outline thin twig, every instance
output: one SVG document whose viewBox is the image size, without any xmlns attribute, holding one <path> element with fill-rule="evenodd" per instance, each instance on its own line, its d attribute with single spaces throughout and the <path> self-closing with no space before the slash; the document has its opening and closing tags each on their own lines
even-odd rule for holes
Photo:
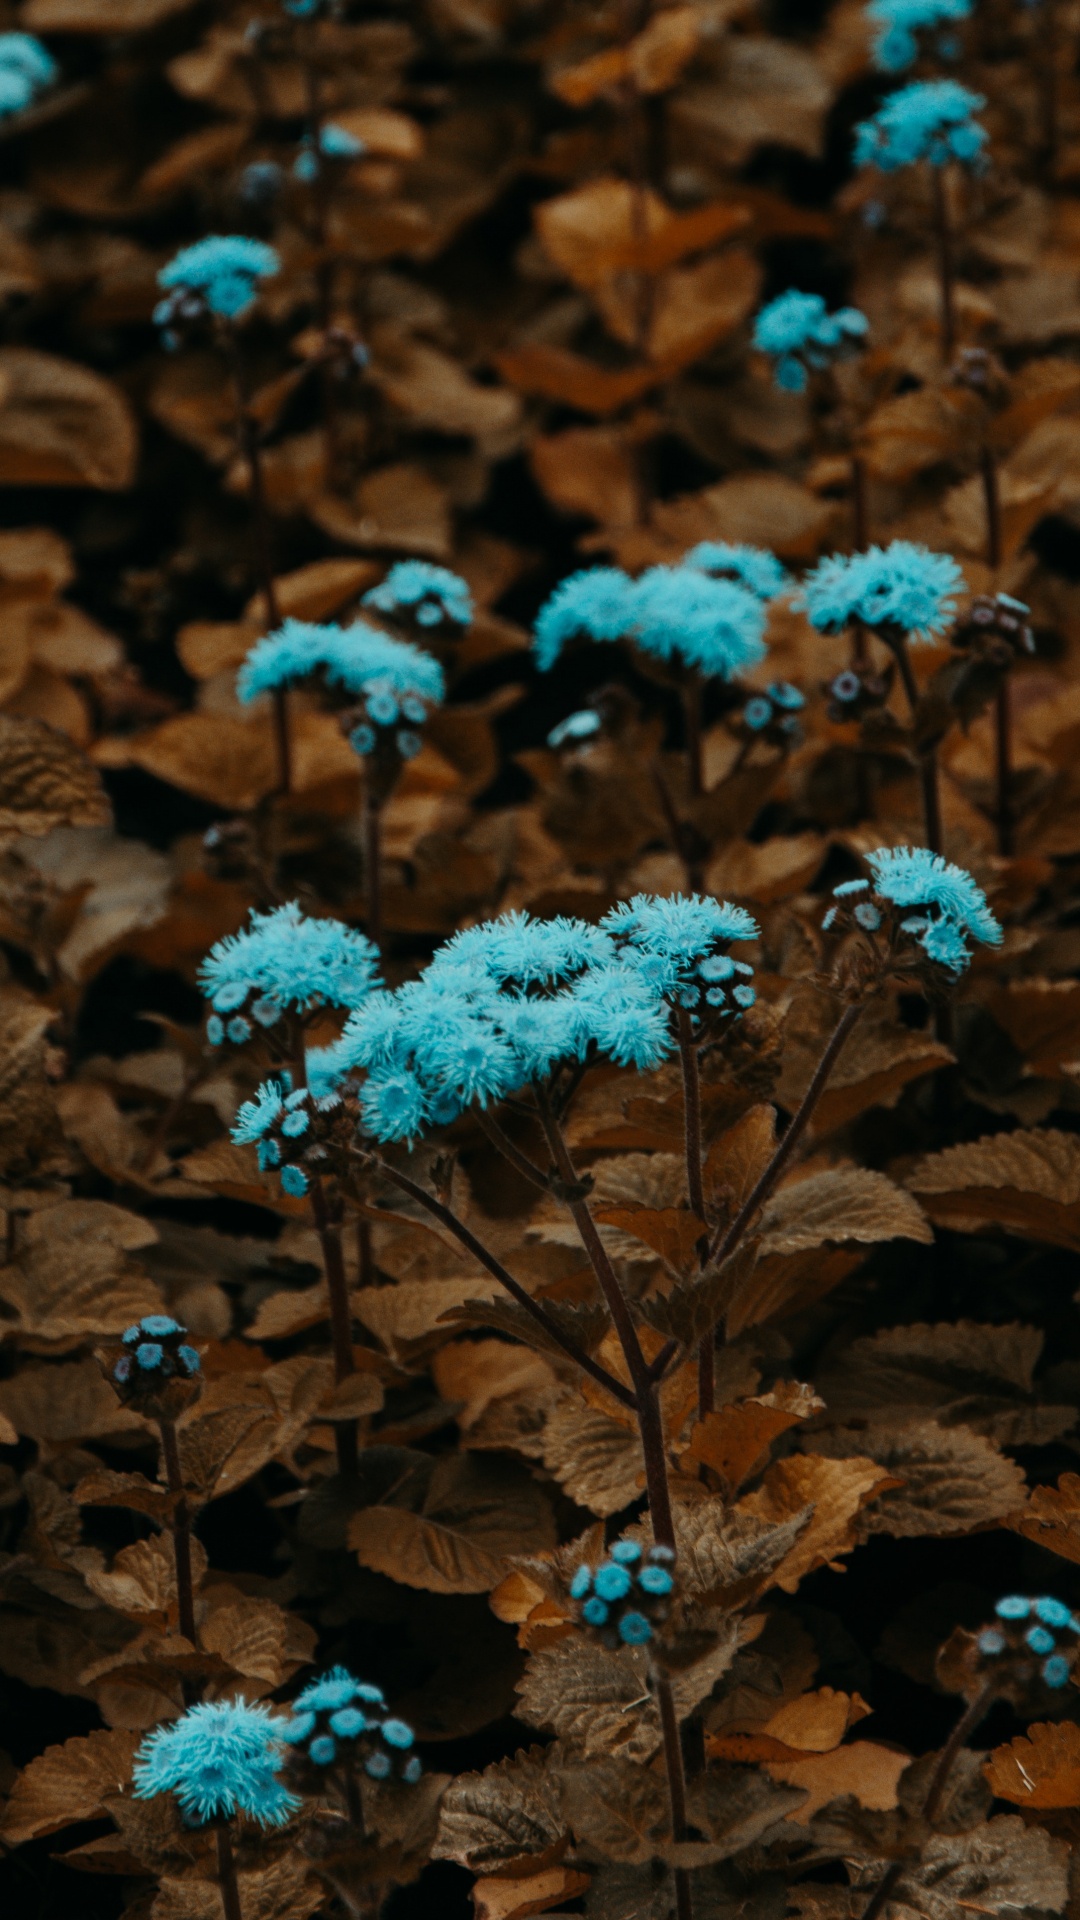
<svg viewBox="0 0 1080 1920">
<path fill-rule="evenodd" d="M 916 748 L 922 790 L 925 842 L 930 851 L 943 854 L 943 829 L 940 802 L 936 746 Z M 892 651 L 897 661 L 913 721 L 919 704 L 919 695 L 906 639 L 901 634 L 892 644 Z"/>
<path fill-rule="evenodd" d="M 379 800 L 371 791 L 369 776 L 364 805 L 364 862 L 367 912 L 367 936 L 376 947 L 381 949 L 383 936 L 382 923 L 381 852 L 381 808 Z"/>
<path fill-rule="evenodd" d="M 171 1419 L 163 1417 L 158 1421 L 167 1483 L 173 1499 L 171 1523 L 177 1588 L 178 1622 L 181 1635 L 197 1650 L 199 1645 L 195 1613 L 191 1544 L 191 1518 L 183 1476 L 175 1425 Z"/>
<path fill-rule="evenodd" d="M 698 1055 L 691 1016 L 684 1007 L 677 1008 L 677 1030 L 683 1082 L 684 1104 L 684 1141 L 688 1196 L 691 1210 L 704 1224 L 706 1217 L 702 1162 L 702 1131 Z M 711 1327 L 702 1337 L 698 1351 L 698 1418 L 704 1418 L 715 1407 L 715 1336 Z M 708 1252 L 708 1234 L 706 1230 L 698 1244 L 699 1266 L 704 1266 Z"/>
<path fill-rule="evenodd" d="M 218 1878 L 222 1896 L 225 1920 L 243 1920 L 236 1870 L 235 1859 L 228 1829 L 223 1823 L 216 1830 Z"/>
<path fill-rule="evenodd" d="M 957 1722 L 939 1757 L 922 1805 L 921 1816 L 928 1824 L 932 1823 L 939 1809 L 953 1766 L 968 1738 L 985 1715 L 996 1695 L 996 1686 L 988 1683 L 974 1701 L 969 1704 Z M 890 1864 L 861 1916 L 861 1920 L 877 1920 L 903 1870 L 903 1861 L 895 1861 Z"/>
<path fill-rule="evenodd" d="M 250 530 L 254 567 L 264 605 L 267 627 L 272 630 L 279 626 L 281 618 L 274 577 L 269 513 L 266 498 L 259 428 L 251 413 L 241 353 L 235 327 L 226 324 L 223 334 L 232 381 L 237 430 L 248 473 L 250 504 Z M 278 686 L 273 692 L 273 714 L 281 792 L 288 794 L 292 787 L 292 762 L 287 689 Z"/>
<path fill-rule="evenodd" d="M 670 1677 L 666 1674 L 656 1673 L 654 1681 L 663 1738 L 663 1749 L 668 1788 L 673 1844 L 683 1843 L 687 1836 L 686 1784 L 680 1733 Z M 676 1897 L 677 1920 L 688 1920 L 691 1913 L 691 1890 L 688 1869 L 676 1867 L 673 1871 Z"/>
<path fill-rule="evenodd" d="M 548 1177 L 529 1157 L 520 1150 L 505 1132 L 493 1115 L 478 1107 L 474 1110 L 477 1123 L 490 1141 L 509 1163 L 528 1181 L 545 1192 L 550 1191 Z"/>
<path fill-rule="evenodd" d="M 1014 834 L 1012 812 L 1011 692 L 1008 670 L 1002 673 L 995 698 L 996 811 L 999 854 L 1010 857 L 1014 850 Z M 987 563 L 995 576 L 1003 561 L 1003 532 L 997 467 L 991 447 L 984 443 L 980 452 L 980 469 L 985 507 Z"/>
</svg>

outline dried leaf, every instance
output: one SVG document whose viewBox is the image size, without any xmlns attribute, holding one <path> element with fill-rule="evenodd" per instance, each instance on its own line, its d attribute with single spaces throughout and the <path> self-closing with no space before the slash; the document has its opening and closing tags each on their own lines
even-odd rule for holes
<svg viewBox="0 0 1080 1920">
<path fill-rule="evenodd" d="M 1042 1809 L 1080 1807 L 1080 1728 L 1073 1721 L 1057 1723 L 1036 1723 L 1028 1727 L 1026 1736 L 1016 1736 L 1009 1742 L 994 1749 L 985 1765 L 986 1776 L 995 1795 L 1020 1805 Z"/>
<path fill-rule="evenodd" d="M 959 1836 L 935 1835 L 924 1847 L 919 1865 L 905 1868 L 890 1901 L 902 1916 L 912 1912 L 922 1920 L 954 1920 L 958 1911 L 995 1915 L 1020 1911 L 1062 1912 L 1068 1892 L 1066 1843 L 1051 1838 L 1040 1826 L 1027 1826 L 1015 1816 L 1002 1816 Z"/>
<path fill-rule="evenodd" d="M 590 1877 L 571 1868 L 556 1866 L 524 1877 L 482 1876 L 475 1881 L 472 1891 L 476 1920 L 526 1920 L 527 1916 L 545 1912 L 562 1901 L 572 1900 L 587 1892 Z"/>
<path fill-rule="evenodd" d="M 107 1796 L 123 1791 L 129 1781 L 131 1761 L 141 1736 L 122 1730 L 101 1730 L 48 1747 L 21 1772 L 4 1810 L 0 1836 L 11 1847 L 75 1823 L 105 1817 Z"/>
<path fill-rule="evenodd" d="M 963 1229 L 991 1223 L 1041 1242 L 1080 1251 L 1080 1138 L 1047 1128 L 994 1135 L 921 1159 L 908 1177 L 907 1185 L 917 1194 L 934 1220 Z"/>
<path fill-rule="evenodd" d="M 962 1533 L 1003 1520 L 1021 1504 L 1026 1488 L 1023 1471 L 988 1440 L 961 1427 L 946 1429 L 930 1421 L 909 1425 L 863 1424 L 852 1430 L 833 1432 L 815 1437 L 815 1447 L 834 1460 L 869 1456 L 893 1477 L 893 1483 L 859 1523 L 865 1533 L 886 1532 L 901 1537 L 924 1534 L 943 1535 Z"/>
<path fill-rule="evenodd" d="M 490 1591 L 506 1573 L 506 1561 L 511 1554 L 540 1550 L 555 1543 L 551 1510 L 541 1490 L 512 1467 L 467 1456 L 438 1462 L 419 1513 L 389 1505 L 367 1507 L 350 1521 L 347 1540 L 356 1550 L 361 1564 L 410 1586 L 438 1593 L 476 1593 Z"/>
<path fill-rule="evenodd" d="M 97 771 L 71 741 L 40 720 L 0 714 L 0 836 L 28 835 L 43 836 L 62 826 L 89 827 L 110 824 L 111 810 Z"/>
<path fill-rule="evenodd" d="M 766 1762 L 771 1778 L 806 1790 L 808 1797 L 802 1806 L 789 1816 L 797 1825 L 807 1825 L 820 1808 L 833 1800 L 852 1795 L 859 1805 L 877 1811 L 889 1811 L 898 1805 L 897 1785 L 909 1762 L 908 1756 L 902 1752 L 866 1741 L 856 1741 L 833 1752 L 815 1754 L 807 1758 Z"/>
<path fill-rule="evenodd" d="M 854 1455 L 827 1460 L 817 1456 L 797 1455 L 772 1463 L 759 1490 L 742 1498 L 736 1511 L 775 1523 L 800 1516 L 811 1507 L 810 1519 L 771 1577 L 786 1592 L 795 1592 L 801 1579 L 818 1565 L 831 1565 L 857 1543 L 861 1510 L 897 1483 L 894 1477 L 870 1458 Z"/>
<path fill-rule="evenodd" d="M 761 1221 L 762 1254 L 790 1254 L 828 1242 L 876 1242 L 902 1237 L 931 1245 L 934 1234 L 920 1207 L 883 1174 L 864 1168 L 841 1168 L 794 1180 L 780 1189 L 766 1205 Z"/>
<path fill-rule="evenodd" d="M 1069 1560 L 1080 1562 L 1080 1476 L 1066 1472 L 1060 1476 L 1057 1487 L 1039 1486 L 1032 1489 L 1027 1503 L 1005 1519 L 1004 1524 L 1030 1540 Z"/>
<path fill-rule="evenodd" d="M 128 401 L 117 387 L 85 366 L 26 347 L 0 347 L 0 484 L 26 486 L 70 486 L 120 490 L 132 485 L 137 453 L 137 429 Z"/>
<path fill-rule="evenodd" d="M 527 1865 L 557 1858 L 564 1850 L 570 1834 L 563 1815 L 556 1751 L 534 1748 L 488 1767 L 480 1774 L 463 1774 L 451 1781 L 442 1801 L 433 1858 L 453 1860 L 477 1873 L 491 1872 L 510 1873 Z"/>
</svg>

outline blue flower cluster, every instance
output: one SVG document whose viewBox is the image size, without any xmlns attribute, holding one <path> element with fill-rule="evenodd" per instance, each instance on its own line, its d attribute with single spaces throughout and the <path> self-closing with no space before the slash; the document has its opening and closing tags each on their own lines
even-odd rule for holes
<svg viewBox="0 0 1080 1920">
<path fill-rule="evenodd" d="M 150 1385 L 157 1386 L 174 1375 L 188 1380 L 200 1374 L 200 1353 L 186 1341 L 186 1329 L 169 1315 L 147 1315 L 127 1328 L 121 1338 L 125 1350 L 113 1367 L 113 1379 L 119 1387 L 130 1389 Z"/>
<path fill-rule="evenodd" d="M 594 1568 L 584 1563 L 577 1568 L 569 1585 L 570 1598 L 580 1603 L 581 1622 L 598 1631 L 603 1642 L 610 1647 L 644 1645 L 653 1638 L 654 1627 L 667 1618 L 675 1582 L 672 1570 L 675 1556 L 671 1548 L 653 1545 L 645 1553 L 638 1543 L 625 1538 L 614 1543 L 606 1559 Z"/>
<path fill-rule="evenodd" d="M 873 165 L 886 172 L 923 161 L 937 168 L 955 160 L 974 167 L 980 165 L 989 135 L 973 116 L 985 105 L 985 98 L 950 80 L 915 82 L 889 96 L 874 116 L 856 127 L 855 161 L 858 166 Z"/>
<path fill-rule="evenodd" d="M 327 122 L 320 128 L 317 142 L 312 135 L 306 135 L 293 165 L 293 176 L 303 184 L 312 184 L 320 176 L 322 159 L 351 160 L 361 157 L 366 151 L 365 142 L 334 122 Z"/>
<path fill-rule="evenodd" d="M 57 64 L 45 47 L 34 36 L 16 31 L 0 33 L 0 120 L 27 109 L 42 92 L 55 82 L 58 74 Z"/>
<path fill-rule="evenodd" d="M 307 1759 L 321 1770 L 343 1760 L 352 1765 L 357 1759 L 372 1780 L 385 1781 L 395 1777 L 410 1786 L 421 1778 L 422 1765 L 418 1756 L 410 1751 L 416 1742 L 413 1730 L 403 1719 L 387 1714 L 385 1697 L 379 1688 L 358 1680 L 340 1665 L 304 1689 L 292 1704 L 292 1716 L 280 1729 L 280 1737 L 293 1748 L 303 1749 Z"/>
<path fill-rule="evenodd" d="M 255 303 L 258 280 L 274 276 L 280 269 L 280 259 L 274 249 L 265 243 L 244 235 L 219 236 L 211 235 L 181 250 L 158 274 L 158 283 L 171 297 L 158 304 L 153 317 L 158 324 L 170 329 L 180 321 L 197 319 L 206 311 L 223 319 L 237 319 Z"/>
<path fill-rule="evenodd" d="M 536 623 L 533 650 L 540 671 L 548 671 L 571 638 L 579 637 L 608 642 L 627 638 L 652 657 L 667 662 L 681 662 L 706 676 L 727 678 L 758 663 L 765 655 L 763 639 L 766 617 L 760 596 L 729 578 L 715 578 L 697 565 L 652 566 L 636 582 L 616 568 L 587 569 L 564 580 L 541 609 Z"/>
<path fill-rule="evenodd" d="M 751 733 L 762 734 L 772 727 L 782 734 L 793 736 L 799 732 L 798 714 L 806 706 L 802 692 L 787 681 L 777 681 L 769 684 L 764 694 L 754 694 L 746 701 L 741 714 L 742 723 Z"/>
<path fill-rule="evenodd" d="M 769 601 L 788 589 L 791 584 L 790 576 L 775 555 L 768 550 L 743 543 L 730 543 L 706 540 L 699 543 L 684 555 L 681 564 L 717 577 L 730 579 L 764 601 Z"/>
<path fill-rule="evenodd" d="M 700 897 L 664 899 L 641 895 L 611 911 L 599 926 L 563 917 L 545 921 L 514 913 L 466 930 L 446 942 L 419 978 L 392 992 L 373 994 L 349 1019 L 339 1042 L 328 1051 L 336 1074 L 365 1073 L 359 1102 L 365 1129 L 378 1140 L 413 1139 L 428 1125 L 448 1123 L 474 1102 L 483 1108 L 529 1082 L 544 1080 L 561 1064 L 602 1055 L 622 1066 L 653 1067 L 672 1049 L 671 1009 L 681 1005 L 701 1019 L 737 1015 L 754 1001 L 750 967 L 727 954 L 729 942 L 757 937 L 757 924 L 739 907 Z"/>
<path fill-rule="evenodd" d="M 601 717 L 595 709 L 582 709 L 570 715 L 551 730 L 546 738 L 548 746 L 556 750 L 565 746 L 577 744 L 593 737 L 602 730 Z"/>
<path fill-rule="evenodd" d="M 822 924 L 827 931 L 843 913 L 865 932 L 874 933 L 882 926 L 885 910 L 896 907 L 907 914 L 898 924 L 923 950 L 929 959 L 958 975 L 972 960 L 968 940 L 995 947 L 1003 941 L 1002 928 L 986 902 L 985 894 L 969 873 L 925 848 L 900 847 L 879 849 L 866 855 L 874 881 L 854 880 L 843 883 L 832 890 L 836 905 L 827 912 Z"/>
<path fill-rule="evenodd" d="M 228 1039 L 239 1045 L 252 1036 L 250 1018 L 269 1030 L 288 1008 L 304 1011 L 322 1004 L 356 1009 L 379 984 L 377 948 L 363 935 L 334 919 L 305 917 L 295 901 L 266 913 L 251 910 L 248 929 L 217 941 L 199 968 L 199 984 L 215 1010 L 207 1024 L 207 1037 L 214 1046 Z"/>
<path fill-rule="evenodd" d="M 882 71 L 899 73 L 911 66 L 919 52 L 918 35 L 967 18 L 971 12 L 972 0 L 869 0 L 867 16 L 876 29 L 873 47 L 874 64 Z M 954 40 L 947 34 L 938 39 L 937 51 L 946 58 L 952 58 L 958 49 Z"/>
<path fill-rule="evenodd" d="M 285 1073 L 261 1083 L 253 1100 L 241 1104 L 232 1128 L 232 1138 L 239 1144 L 255 1144 L 261 1171 L 279 1170 L 282 1189 L 293 1197 L 303 1197 L 311 1183 L 299 1160 L 311 1143 L 312 1115 L 335 1112 L 341 1105 L 340 1097 L 333 1089 L 320 1087 L 317 1092 L 303 1086 L 291 1091 L 291 1076 Z"/>
<path fill-rule="evenodd" d="M 1080 1621 L 1066 1604 L 1053 1596 L 1028 1596 L 1009 1594 L 997 1601 L 995 1612 L 1001 1625 L 982 1628 L 976 1639 L 977 1650 L 986 1658 L 995 1659 L 1015 1649 L 1014 1636 L 1019 1631 L 1023 1647 L 1040 1659 L 1040 1675 L 1046 1686 L 1055 1691 L 1065 1686 L 1072 1677 L 1079 1647 Z M 1064 1653 L 1059 1650 L 1055 1634 L 1066 1632 L 1072 1637 Z"/>
<path fill-rule="evenodd" d="M 790 289 L 762 308 L 756 316 L 752 338 L 754 347 L 773 359 L 775 385 L 786 391 L 801 393 L 807 388 L 809 372 L 824 369 L 839 358 L 860 348 L 870 327 L 866 316 L 857 308 L 845 307 L 828 314 L 823 297 Z"/>
<path fill-rule="evenodd" d="M 142 1743 L 134 1759 L 135 1796 L 147 1800 L 165 1792 L 174 1792 L 183 1813 L 194 1825 L 245 1814 L 264 1827 L 283 1825 L 302 1803 L 277 1778 L 283 1758 L 279 1722 L 264 1708 L 238 1698 L 193 1706 L 174 1722 L 157 1727 Z"/>
<path fill-rule="evenodd" d="M 420 627 L 433 628 L 448 623 L 465 629 L 473 619 L 472 599 L 467 583 L 458 575 L 444 567 L 413 559 L 394 564 L 384 580 L 364 594 L 362 604 L 389 615 L 404 609 L 409 610 Z"/>
<path fill-rule="evenodd" d="M 956 595 L 965 590 L 965 578 L 951 555 L 932 552 L 923 546 L 896 539 L 885 549 L 876 546 L 860 553 L 826 557 L 804 580 L 801 601 L 812 624 L 820 631 L 839 632 L 857 618 L 871 628 L 896 631 L 909 640 L 927 640 L 945 631 L 956 616 Z"/>
<path fill-rule="evenodd" d="M 261 694 L 322 673 L 327 681 L 361 698 L 364 711 L 350 735 L 351 744 L 362 756 L 372 752 L 390 728 L 398 751 L 404 759 L 413 758 L 422 744 L 416 729 L 426 720 L 430 708 L 442 702 L 446 688 L 440 662 L 411 643 L 395 639 L 361 620 L 348 627 L 304 622 L 289 618 L 276 631 L 258 641 L 247 656 L 237 678 L 237 695 L 246 704 Z"/>
</svg>

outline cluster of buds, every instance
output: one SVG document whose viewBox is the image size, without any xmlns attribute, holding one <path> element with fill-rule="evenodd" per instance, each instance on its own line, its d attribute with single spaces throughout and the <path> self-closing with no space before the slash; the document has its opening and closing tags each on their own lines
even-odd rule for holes
<svg viewBox="0 0 1080 1920">
<path fill-rule="evenodd" d="M 283 1071 L 260 1086 L 254 1099 L 241 1105 L 233 1130 L 233 1139 L 256 1146 L 260 1170 L 278 1172 L 283 1190 L 294 1198 L 306 1195 L 310 1182 L 305 1166 L 323 1171 L 329 1164 L 334 1146 L 345 1146 L 354 1126 L 340 1095 L 332 1091 L 316 1096 L 308 1086 L 291 1089 L 291 1076 Z"/>
<path fill-rule="evenodd" d="M 370 1779 L 414 1785 L 422 1776 L 422 1762 L 414 1752 L 415 1734 L 407 1722 L 388 1713 L 385 1697 L 378 1687 L 358 1680 L 340 1665 L 304 1689 L 292 1704 L 291 1718 L 278 1728 L 279 1737 L 295 1751 L 300 1761 L 320 1774 L 333 1767 L 361 1768 Z"/>
<path fill-rule="evenodd" d="M 1001 928 L 973 876 L 925 848 L 881 848 L 866 857 L 874 878 L 846 881 L 833 889 L 833 903 L 824 916 L 821 929 L 848 937 L 848 986 L 861 989 L 881 980 L 888 971 L 925 974 L 928 961 L 954 978 L 969 966 L 973 951 L 968 941 L 997 947 L 1002 939 Z"/>
<path fill-rule="evenodd" d="M 366 689 L 361 700 L 341 714 L 340 723 L 353 749 L 362 757 L 374 756 L 378 758 L 389 752 L 396 760 L 407 761 L 419 753 L 422 743 L 419 733 L 414 730 L 428 718 L 428 707 L 422 697 L 415 693 L 400 694 L 387 682 L 373 681 Z"/>
<path fill-rule="evenodd" d="M 108 1363 L 108 1377 L 123 1402 L 155 1417 L 172 1419 L 194 1402 L 201 1390 L 201 1363 L 198 1351 L 190 1343 L 187 1329 L 170 1316 L 152 1313 L 127 1328 L 122 1337 L 122 1352 Z"/>
<path fill-rule="evenodd" d="M 966 615 L 953 630 L 950 643 L 958 650 L 977 654 L 990 665 L 1000 670 L 1008 669 L 1020 653 L 1033 654 L 1035 650 L 1034 634 L 1028 622 L 1030 610 L 1026 604 L 1004 592 L 991 595 L 979 595 L 973 599 Z"/>
<path fill-rule="evenodd" d="M 251 1039 L 254 1031 L 252 1020 L 265 1030 L 274 1027 L 282 1016 L 283 1009 L 277 998 L 237 984 L 222 988 L 215 996 L 215 1009 L 206 1019 L 206 1034 L 209 1044 L 216 1048 L 227 1042 L 240 1047 Z"/>
<path fill-rule="evenodd" d="M 938 1657 L 938 1678 L 952 1691 L 974 1698 L 988 1688 L 1020 1709 L 1038 1711 L 1073 1680 L 1080 1651 L 1080 1621 L 1067 1604 L 1053 1596 L 1005 1595 L 995 1604 L 995 1619 L 974 1634 L 957 1628 Z"/>
<path fill-rule="evenodd" d="M 956 356 L 949 371 L 950 383 L 967 389 L 990 404 L 999 405 L 1008 400 L 1009 382 L 1005 367 L 997 357 L 985 348 L 968 346 L 961 349 Z"/>
<path fill-rule="evenodd" d="M 861 721 L 871 714 L 880 712 L 888 701 L 894 670 L 891 662 L 885 672 L 878 675 L 866 669 L 859 671 L 849 667 L 839 673 L 821 688 L 828 698 L 828 718 L 835 723 Z"/>
<path fill-rule="evenodd" d="M 790 747 L 801 737 L 799 714 L 805 705 L 805 698 L 798 688 L 786 681 L 771 682 L 765 692 L 750 694 L 736 718 L 736 724 L 748 739 L 765 739 L 771 744 Z"/>
<path fill-rule="evenodd" d="M 675 1582 L 672 1570 L 675 1556 L 671 1548 L 655 1545 L 645 1550 L 636 1542 L 621 1539 L 610 1548 L 609 1557 L 594 1568 L 584 1563 L 577 1568 L 569 1585 L 570 1598 L 580 1603 L 580 1621 L 597 1633 L 603 1645 L 610 1650 L 647 1644 L 653 1638 L 655 1629 L 667 1620 Z"/>
</svg>

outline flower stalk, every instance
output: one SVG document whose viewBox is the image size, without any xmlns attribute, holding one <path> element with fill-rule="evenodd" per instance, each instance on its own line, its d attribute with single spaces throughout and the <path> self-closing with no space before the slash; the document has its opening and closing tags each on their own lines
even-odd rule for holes
<svg viewBox="0 0 1080 1920">
<path fill-rule="evenodd" d="M 1016 850 L 1012 806 L 1012 727 L 1010 676 L 1007 669 L 1002 673 L 995 696 L 994 729 L 995 740 L 996 816 L 999 853 L 1006 858 Z M 987 564 L 995 578 L 1003 560 L 1002 516 L 997 468 L 992 449 L 985 442 L 980 451 L 980 472 L 985 506 Z"/>
<path fill-rule="evenodd" d="M 243 1920 L 234 1852 L 227 1823 L 220 1823 L 215 1830 L 218 1877 L 224 1911 L 225 1920 Z"/>
</svg>

